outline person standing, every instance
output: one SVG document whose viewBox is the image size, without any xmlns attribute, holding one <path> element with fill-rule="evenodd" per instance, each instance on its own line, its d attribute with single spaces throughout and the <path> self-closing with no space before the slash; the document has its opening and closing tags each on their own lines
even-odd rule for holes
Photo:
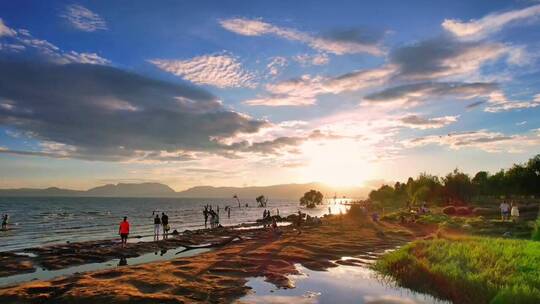
<svg viewBox="0 0 540 304">
<path fill-rule="evenodd" d="M 163 239 L 167 239 L 169 230 L 170 230 L 169 221 L 168 215 L 167 215 L 163 212 L 162 211 L 161 221 L 163 229 Z"/>
<path fill-rule="evenodd" d="M 511 213 L 511 217 L 513 222 L 517 222 L 519 218 L 519 210 L 518 205 L 514 202 L 512 202 Z"/>
<path fill-rule="evenodd" d="M 121 243 L 123 249 L 127 244 L 127 241 L 130 230 L 130 225 L 128 221 L 127 222 L 127 217 L 124 217 L 122 222 L 120 223 L 119 228 L 119 234 L 121 238 Z"/>
<path fill-rule="evenodd" d="M 154 241 L 158 241 L 159 239 L 160 230 L 161 224 L 161 220 L 159 216 L 159 214 L 156 214 L 154 218 Z"/>
<path fill-rule="evenodd" d="M 8 218 L 9 218 L 8 214 L 4 214 L 2 218 L 1 230 L 5 231 L 9 228 L 7 228 L 8 222 Z"/>
<path fill-rule="evenodd" d="M 205 224 L 204 223 L 206 229 L 207 225 L 209 214 L 208 208 L 206 205 L 203 211 L 203 213 Z"/>
<path fill-rule="evenodd" d="M 507 219 L 509 219 L 510 211 L 510 207 L 506 200 L 505 200 L 500 204 L 500 208 L 502 221 L 504 221 Z"/>
</svg>

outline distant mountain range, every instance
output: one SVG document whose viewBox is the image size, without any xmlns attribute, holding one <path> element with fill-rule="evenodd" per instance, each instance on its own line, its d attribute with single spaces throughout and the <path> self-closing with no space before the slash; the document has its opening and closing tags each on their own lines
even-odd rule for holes
<svg viewBox="0 0 540 304">
<path fill-rule="evenodd" d="M 237 187 L 223 187 L 201 186 L 193 187 L 183 191 L 177 192 L 168 186 L 160 183 L 120 183 L 116 184 L 109 184 L 89 189 L 85 191 L 81 190 L 76 190 L 64 189 L 53 187 L 42 189 L 21 188 L 17 189 L 0 189 L 0 196 L 5 197 L 10 197 L 14 196 L 21 197 L 169 197 L 202 198 L 232 198 L 235 194 L 241 199 L 253 199 L 260 195 L 264 195 L 269 198 L 296 199 L 300 198 L 304 193 L 312 189 L 320 190 L 327 197 L 332 197 L 336 195 L 339 197 L 345 196 L 355 198 L 363 198 L 367 196 L 371 188 L 363 187 L 332 187 L 319 183 L 295 184 L 287 184 L 267 186 Z"/>
</svg>

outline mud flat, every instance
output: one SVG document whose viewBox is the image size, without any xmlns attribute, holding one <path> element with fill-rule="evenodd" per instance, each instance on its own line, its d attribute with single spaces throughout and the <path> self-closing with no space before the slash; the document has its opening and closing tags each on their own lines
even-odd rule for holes
<svg viewBox="0 0 540 304">
<path fill-rule="evenodd" d="M 252 288 L 246 285 L 250 278 L 259 277 L 279 288 L 294 288 L 294 283 L 289 276 L 299 274 L 297 265 L 310 270 L 318 271 L 343 265 L 354 266 L 364 266 L 385 250 L 404 244 L 414 237 L 414 232 L 404 227 L 387 223 L 374 223 L 364 217 L 342 216 L 324 218 L 322 225 L 305 225 L 300 234 L 291 226 L 281 227 L 282 233 L 279 237 L 265 229 L 208 231 L 188 234 L 166 243 L 177 247 L 188 241 L 196 247 L 228 238 L 234 234 L 236 239 L 205 253 L 169 260 L 81 273 L 46 281 L 34 281 L 12 286 L 0 288 L 0 303 L 70 303 L 74 302 L 83 303 L 109 302 L 124 303 L 195 303 L 199 302 L 230 303 L 247 294 Z M 43 260 L 59 261 L 59 258 L 46 259 L 47 255 L 39 252 Z M 99 253 L 108 253 L 106 246 Z M 65 266 L 66 262 L 58 262 Z M 131 252 L 130 248 L 124 252 Z"/>
</svg>

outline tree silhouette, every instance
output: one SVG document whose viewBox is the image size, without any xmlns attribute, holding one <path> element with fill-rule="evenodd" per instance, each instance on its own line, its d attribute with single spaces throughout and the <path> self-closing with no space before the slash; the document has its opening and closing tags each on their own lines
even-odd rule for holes
<svg viewBox="0 0 540 304">
<path fill-rule="evenodd" d="M 313 190 L 307 191 L 301 199 L 300 197 L 300 205 L 306 206 L 308 208 L 313 208 L 317 205 L 318 205 L 322 204 L 323 196 L 324 195 L 320 192 L 312 189 Z"/>
</svg>

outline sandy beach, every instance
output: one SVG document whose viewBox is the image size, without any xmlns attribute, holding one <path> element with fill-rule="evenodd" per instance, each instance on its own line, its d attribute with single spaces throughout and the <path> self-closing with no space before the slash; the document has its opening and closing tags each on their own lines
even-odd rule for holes
<svg viewBox="0 0 540 304">
<path fill-rule="evenodd" d="M 414 232 L 406 228 L 388 223 L 375 223 L 368 219 L 346 215 L 326 217 L 321 225 L 304 225 L 301 235 L 291 226 L 282 227 L 282 235 L 277 237 L 264 228 L 246 229 L 217 229 L 196 231 L 182 234 L 167 241 L 134 243 L 123 249 L 111 241 L 77 243 L 45 247 L 31 250 L 33 258 L 4 255 L 0 261 L 2 266 L 12 263 L 19 266 L 11 268 L 11 274 L 31 271 L 32 260 L 49 269 L 54 269 L 116 258 L 120 256 L 133 256 L 162 249 L 170 249 L 185 245 L 191 248 L 213 246 L 213 250 L 189 257 L 182 257 L 170 260 L 75 274 L 46 281 L 33 281 L 0 288 L 0 302 L 5 303 L 94 303 L 98 302 L 135 303 L 230 303 L 247 294 L 250 288 L 245 285 L 248 278 L 261 277 L 278 287 L 289 288 L 295 287 L 287 276 L 296 273 L 295 263 L 311 270 L 323 270 L 340 265 L 365 265 L 366 260 L 374 259 L 373 253 L 390 249 L 403 244 L 414 237 Z M 346 260 L 341 257 L 353 257 Z"/>
</svg>

